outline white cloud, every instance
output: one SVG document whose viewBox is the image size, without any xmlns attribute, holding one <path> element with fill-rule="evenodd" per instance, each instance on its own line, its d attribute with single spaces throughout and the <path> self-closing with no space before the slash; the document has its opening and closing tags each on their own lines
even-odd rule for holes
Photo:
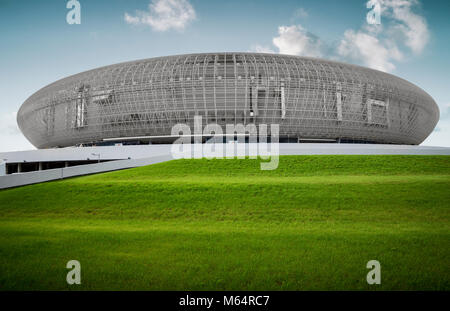
<svg viewBox="0 0 450 311">
<path fill-rule="evenodd" d="M 391 71 L 395 69 L 395 66 L 391 60 L 403 60 L 403 54 L 398 49 L 396 45 L 392 43 L 384 43 L 378 39 L 375 35 L 362 31 L 347 30 L 344 34 L 344 36 L 339 45 L 337 51 L 340 56 L 350 58 L 371 68 L 383 71 Z"/>
<path fill-rule="evenodd" d="M 196 19 L 196 13 L 193 7 L 188 0 L 152 0 L 149 6 L 149 11 L 136 11 L 135 17 L 125 12 L 124 18 L 127 23 L 135 25 L 147 25 L 158 31 L 166 31 L 172 29 L 180 31 L 184 29 L 192 21 Z"/>
<path fill-rule="evenodd" d="M 0 148 L 0 152 L 15 151 L 35 149 L 26 139 L 22 134 L 19 129 L 17 125 L 16 118 L 17 112 L 10 112 L 0 115 L 0 131 L 1 135 Z"/>
<path fill-rule="evenodd" d="M 379 0 L 381 7 L 382 25 L 365 25 L 356 31 L 351 29 L 345 31 L 344 37 L 340 42 L 337 51 L 339 57 L 360 63 L 372 68 L 384 71 L 393 71 L 395 67 L 394 61 L 404 61 L 406 53 L 420 54 L 428 42 L 429 38 L 429 32 L 425 18 L 413 12 L 412 9 L 420 4 L 417 0 Z"/>
<path fill-rule="evenodd" d="M 136 25 L 141 23 L 141 19 L 140 18 L 136 16 L 132 16 L 127 13 L 126 12 L 124 18 L 126 22 L 130 24 L 134 24 Z"/>
<path fill-rule="evenodd" d="M 280 26 L 278 29 L 278 37 L 273 38 L 273 45 L 276 46 L 281 54 L 299 55 L 303 56 L 320 57 L 322 56 L 322 43 L 319 38 L 309 33 L 300 25 L 294 25 L 290 26 Z"/>
<path fill-rule="evenodd" d="M 308 12 L 303 8 L 299 8 L 294 11 L 294 18 L 307 18 L 308 16 Z"/>
<path fill-rule="evenodd" d="M 374 69 L 389 72 L 395 70 L 397 62 L 406 60 L 411 55 L 418 55 L 423 51 L 430 38 L 427 22 L 424 17 L 414 12 L 420 5 L 419 0 L 370 0 L 369 2 L 378 1 L 381 5 L 381 25 L 373 25 L 365 24 L 358 29 L 347 29 L 336 44 L 326 43 L 300 25 L 280 26 L 278 30 L 278 36 L 274 37 L 272 41 L 279 53 L 303 56 L 320 57 L 324 56 L 335 60 L 348 61 L 367 66 Z M 263 50 L 269 52 L 273 50 L 269 47 L 262 47 L 258 45 L 253 50 Z M 298 9 L 294 15 L 308 16 L 304 9 Z M 360 18 L 365 21 L 364 17 Z"/>
<path fill-rule="evenodd" d="M 250 50 L 251 52 L 264 53 L 275 53 L 275 51 L 269 47 L 260 45 L 253 45 Z"/>
<path fill-rule="evenodd" d="M 398 30 L 404 37 L 404 44 L 410 48 L 415 53 L 421 53 L 429 40 L 429 31 L 425 18 L 417 14 L 412 11 L 413 8 L 419 6 L 419 2 L 416 0 L 380 0 L 382 10 L 382 14 L 392 19 L 392 25 L 393 29 Z"/>
</svg>

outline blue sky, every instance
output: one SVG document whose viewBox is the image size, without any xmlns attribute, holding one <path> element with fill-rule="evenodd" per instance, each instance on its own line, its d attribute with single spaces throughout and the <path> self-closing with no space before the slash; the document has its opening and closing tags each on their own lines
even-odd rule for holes
<svg viewBox="0 0 450 311">
<path fill-rule="evenodd" d="M 26 1 L 0 0 L 0 151 L 23 150 L 33 148 L 21 134 L 16 125 L 15 114 L 22 103 L 33 93 L 48 84 L 66 76 L 90 69 L 119 62 L 166 55 L 196 52 L 239 51 L 262 51 L 321 57 L 353 63 L 387 71 L 408 80 L 421 87 L 433 97 L 440 107 L 441 119 L 436 129 L 422 145 L 450 146 L 450 19 L 450 0 L 379 0 L 381 11 L 381 25 L 368 25 L 366 15 L 371 10 L 366 7 L 367 0 L 317 0 L 313 1 L 259 0 L 77 0 L 81 5 L 81 24 L 70 25 L 66 22 L 67 0 Z"/>
</svg>

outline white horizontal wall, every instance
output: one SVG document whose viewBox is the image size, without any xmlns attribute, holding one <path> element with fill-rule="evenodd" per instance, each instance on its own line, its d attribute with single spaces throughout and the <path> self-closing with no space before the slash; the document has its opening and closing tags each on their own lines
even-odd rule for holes
<svg viewBox="0 0 450 311">
<path fill-rule="evenodd" d="M 148 165 L 161 162 L 172 160 L 173 158 L 170 151 L 172 145 L 165 145 L 152 148 L 156 146 L 136 146 L 129 155 L 135 156 L 152 153 L 153 156 L 144 158 L 125 160 L 121 160 L 56 169 L 22 173 L 0 176 L 0 189 L 13 187 L 60 179 L 71 177 L 117 170 Z M 279 146 L 279 154 L 282 155 L 450 155 L 450 148 L 446 147 L 410 146 L 406 145 L 356 144 L 330 144 L 324 143 L 316 144 L 308 143 L 296 144 L 281 143 Z M 249 156 L 249 144 L 245 145 L 243 156 Z M 123 148 L 117 147 L 117 153 L 124 153 Z M 32 152 L 30 151 L 27 157 L 35 159 Z M 224 144 L 223 148 L 224 152 L 228 148 Z M 58 153 L 60 149 L 55 149 L 54 152 Z M 114 147 L 109 151 L 114 153 Z M 202 147 L 206 147 L 203 143 Z"/>
<path fill-rule="evenodd" d="M 149 158 L 126 160 L 122 160 L 91 164 L 62 168 L 14 174 L 4 176 L 0 176 L 0 189 L 8 188 L 32 184 L 66 178 L 91 174 L 111 171 L 148 165 L 172 160 L 171 155 L 163 155 L 161 156 L 156 156 Z"/>
</svg>

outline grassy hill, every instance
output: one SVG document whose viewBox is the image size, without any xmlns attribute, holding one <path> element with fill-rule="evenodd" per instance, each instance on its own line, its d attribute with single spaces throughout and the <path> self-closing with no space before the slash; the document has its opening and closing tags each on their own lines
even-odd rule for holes
<svg viewBox="0 0 450 311">
<path fill-rule="evenodd" d="M 277 171 L 260 171 L 258 160 L 239 159 L 207 160 L 180 160 L 133 169 L 64 180 L 0 191 L 0 290 L 30 289 L 169 290 L 332 290 L 340 289 L 385 290 L 395 289 L 412 290 L 450 289 L 450 156 L 282 156 Z M 66 285 L 66 264 L 71 258 L 81 262 L 81 285 Z M 366 281 L 366 263 L 373 258 L 381 263 L 381 285 L 368 285 Z"/>
</svg>

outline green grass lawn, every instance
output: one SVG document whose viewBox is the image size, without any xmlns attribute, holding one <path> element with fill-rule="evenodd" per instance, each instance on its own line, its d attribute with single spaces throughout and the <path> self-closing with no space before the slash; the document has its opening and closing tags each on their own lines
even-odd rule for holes
<svg viewBox="0 0 450 311">
<path fill-rule="evenodd" d="M 64 290 L 68 289 L 129 290 L 450 290 L 450 156 L 282 156 L 277 171 L 260 171 L 259 160 L 239 159 L 207 160 L 180 160 L 133 169 L 45 183 L 0 191 L 0 290 Z M 66 285 L 66 264 L 71 258 L 81 262 L 81 285 Z M 366 281 L 366 263 L 373 258 L 381 262 L 381 285 L 368 285 Z"/>
</svg>

